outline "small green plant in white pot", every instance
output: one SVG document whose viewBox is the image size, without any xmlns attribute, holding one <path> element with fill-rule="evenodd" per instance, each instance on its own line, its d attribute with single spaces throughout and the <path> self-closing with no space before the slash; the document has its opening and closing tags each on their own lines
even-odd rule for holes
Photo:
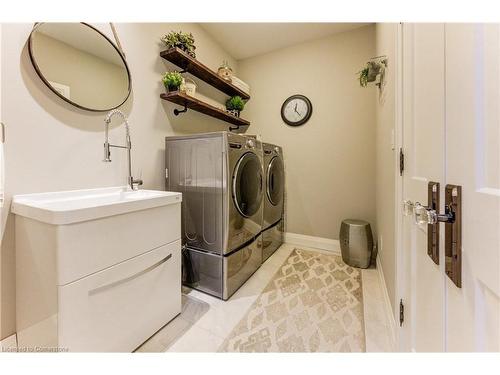
<svg viewBox="0 0 500 375">
<path fill-rule="evenodd" d="M 178 48 L 187 53 L 190 57 L 196 58 L 195 47 L 194 43 L 195 41 L 192 33 L 185 33 L 181 31 L 177 32 L 173 31 L 161 38 L 162 41 L 168 49 L 173 48 Z"/>
<path fill-rule="evenodd" d="M 182 76 L 179 72 L 175 71 L 170 71 L 172 72 L 167 72 L 163 75 L 162 80 L 168 92 L 178 91 L 180 86 L 181 86 L 183 80 Z"/>
<path fill-rule="evenodd" d="M 245 101 L 239 96 L 234 96 L 232 97 L 226 101 L 226 106 L 227 110 L 239 117 L 240 113 L 244 108 L 245 104 Z"/>
<path fill-rule="evenodd" d="M 367 66 L 360 71 L 358 72 L 359 76 L 359 82 L 361 87 L 366 87 L 368 83 L 368 79 L 369 69 Z"/>
<path fill-rule="evenodd" d="M 359 82 L 361 87 L 366 87 L 369 83 L 377 81 L 377 76 L 383 74 L 385 69 L 387 65 L 387 59 L 377 61 L 368 61 L 366 65 L 362 70 L 358 72 L 358 76 Z"/>
</svg>

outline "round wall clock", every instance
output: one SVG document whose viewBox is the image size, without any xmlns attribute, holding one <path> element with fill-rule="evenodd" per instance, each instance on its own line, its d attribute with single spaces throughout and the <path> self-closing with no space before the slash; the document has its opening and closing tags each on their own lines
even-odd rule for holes
<svg viewBox="0 0 500 375">
<path fill-rule="evenodd" d="M 293 95 L 286 99 L 281 108 L 281 117 L 285 123 L 291 126 L 299 126 L 304 124 L 308 121 L 311 116 L 312 112 L 312 104 L 310 100 L 306 97 L 302 95 Z"/>
</svg>

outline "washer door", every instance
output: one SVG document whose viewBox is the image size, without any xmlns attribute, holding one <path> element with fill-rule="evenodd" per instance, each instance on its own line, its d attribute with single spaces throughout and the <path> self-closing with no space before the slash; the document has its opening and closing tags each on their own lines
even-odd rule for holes
<svg viewBox="0 0 500 375">
<path fill-rule="evenodd" d="M 280 157 L 276 156 L 271 159 L 271 160 L 268 166 L 267 173 L 267 196 L 270 202 L 275 206 L 282 203 L 283 198 L 284 186 L 284 172 L 283 163 Z"/>
<path fill-rule="evenodd" d="M 259 158 L 253 152 L 247 152 L 237 162 L 233 175 L 233 199 L 236 207 L 240 214 L 246 217 L 251 217 L 259 210 L 262 199 L 262 171 Z"/>
</svg>

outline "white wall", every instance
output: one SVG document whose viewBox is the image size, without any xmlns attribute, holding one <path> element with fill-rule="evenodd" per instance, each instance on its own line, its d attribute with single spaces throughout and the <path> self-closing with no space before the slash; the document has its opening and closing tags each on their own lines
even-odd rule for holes
<svg viewBox="0 0 500 375">
<path fill-rule="evenodd" d="M 349 218 L 362 218 L 375 225 L 375 91 L 373 87 L 361 88 L 357 79 L 357 73 L 370 57 L 375 56 L 375 29 L 372 25 L 279 50 L 263 55 L 239 61 L 240 77 L 251 85 L 252 97 L 243 113 L 253 123 L 247 132 L 261 135 L 265 141 L 283 146 L 285 159 L 287 202 L 287 231 L 337 240 L 342 219 Z M 312 101 L 313 113 L 310 121 L 300 127 L 289 127 L 282 120 L 280 114 L 281 105 L 286 98 L 294 94 L 304 94 Z"/>
<path fill-rule="evenodd" d="M 370 26 L 276 51 L 268 54 L 236 62 L 196 24 L 117 24 L 116 27 L 130 67 L 133 83 L 132 95 L 122 108 L 129 116 L 132 129 L 134 177 L 141 168 L 145 188 L 163 189 L 164 137 L 168 135 L 223 130 L 228 129 L 224 123 L 192 111 L 177 118 L 172 113 L 174 105 L 160 100 L 159 95 L 163 90 L 161 75 L 170 65 L 159 58 L 159 37 L 172 30 L 192 31 L 196 39 L 198 58 L 215 70 L 223 59 L 229 60 L 235 72 L 252 86 L 252 98 L 242 115 L 253 123 L 247 133 L 261 134 L 265 140 L 284 146 L 287 177 L 288 231 L 337 240 L 341 219 L 349 217 L 363 218 L 371 222 L 375 231 L 376 182 L 380 180 L 375 174 L 376 104 L 374 100 L 375 88 L 360 89 L 356 74 L 368 59 L 375 55 L 375 26 Z M 4 24 L 1 39 L 1 104 L 4 108 L 2 120 L 8 126 L 8 138 L 5 146 L 7 165 L 6 203 L 8 207 L 13 194 L 122 185 L 126 182 L 125 153 L 112 149 L 112 164 L 102 163 L 103 123 L 104 114 L 83 111 L 73 107 L 52 93 L 39 79 L 30 63 L 25 44 L 31 30 L 32 24 Z M 4 210 L 2 217 L 2 243 L 0 261 L 0 339 L 9 336 L 15 329 L 14 217 Z M 292 128 L 285 125 L 280 118 L 281 104 L 289 95 L 303 93 L 312 100 L 314 111 L 311 120 L 302 127 Z M 198 80 L 198 91 L 221 101 L 225 96 Z M 115 143 L 124 138 L 124 130 L 115 118 L 110 136 Z M 112 38 L 108 25 L 100 25 L 100 29 Z M 384 271 L 390 264 L 384 259 Z"/>
<path fill-rule="evenodd" d="M 112 163 L 103 163 L 103 113 L 94 113 L 77 109 L 59 98 L 46 87 L 36 74 L 30 62 L 26 47 L 26 41 L 32 28 L 32 24 L 4 24 L 1 39 L 1 104 L 3 108 L 2 119 L 8 129 L 7 141 L 5 145 L 6 167 L 6 207 L 10 207 L 11 195 L 23 193 L 124 185 L 126 181 L 125 153 L 120 150 L 112 150 Z M 161 75 L 170 65 L 158 56 L 162 48 L 159 42 L 161 36 L 173 30 L 191 31 L 195 35 L 198 58 L 211 68 L 216 69 L 225 58 L 237 72 L 237 63 L 196 24 L 117 24 L 116 28 L 129 65 L 133 82 L 133 93 L 122 109 L 129 115 L 133 148 L 133 171 L 135 177 L 143 177 L 145 188 L 164 189 L 164 136 L 182 133 L 212 131 L 228 129 L 223 123 L 192 111 L 177 118 L 172 113 L 174 105 L 160 100 L 159 96 L 164 90 L 161 81 Z M 15 281 L 14 218 L 6 209 L 2 215 L 2 243 L 0 261 L 0 307 L 0 340 L 15 332 Z M 118 143 L 124 139 L 125 131 L 116 117 L 110 135 L 113 142 Z M 225 97 L 205 84 L 199 84 L 199 91 L 221 100 Z M 109 25 L 98 25 L 113 40 Z M 142 176 L 137 173 L 138 169 L 142 170 Z"/>
<path fill-rule="evenodd" d="M 381 100 L 377 94 L 376 105 L 376 216 L 378 239 L 378 256 L 380 261 L 393 311 L 396 304 L 396 270 L 395 227 L 395 181 L 396 177 L 395 160 L 398 155 L 398 150 L 392 150 L 391 144 L 392 132 L 395 128 L 395 91 L 396 69 L 396 46 L 397 24 L 393 23 L 376 24 L 376 56 L 386 55 L 388 59 L 388 68 L 386 72 L 386 83 Z"/>
<path fill-rule="evenodd" d="M 0 341 L 2 338 L 2 317 L 2 289 L 3 284 L 2 279 L 2 254 L 1 247 L 4 230 L 4 219 L 3 221 L 4 216 L 3 211 L 4 213 L 4 208 L 0 206 Z M 0 73 L 1 73 L 2 69 L 2 25 L 0 22 Z M 1 74 L 0 75 L 0 121 L 2 121 L 2 92 L 1 88 L 2 84 L 1 78 Z"/>
<path fill-rule="evenodd" d="M 71 101 L 87 108 L 111 108 L 121 102 L 127 95 L 128 91 L 127 72 L 123 65 L 119 65 L 87 51 L 65 43 L 42 33 L 37 33 L 34 44 L 37 63 L 47 81 L 65 85 L 69 87 Z"/>
</svg>

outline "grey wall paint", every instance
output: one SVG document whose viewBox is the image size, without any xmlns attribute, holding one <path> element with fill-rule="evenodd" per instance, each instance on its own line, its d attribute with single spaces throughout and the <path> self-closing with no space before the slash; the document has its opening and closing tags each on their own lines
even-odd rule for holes
<svg viewBox="0 0 500 375">
<path fill-rule="evenodd" d="M 397 24 L 392 23 L 376 24 L 376 55 L 387 55 L 389 63 L 386 73 L 387 82 L 381 101 L 377 94 L 376 115 L 376 216 L 379 251 L 379 258 L 382 268 L 390 301 L 394 312 L 396 304 L 396 263 L 395 234 L 395 181 L 396 177 L 395 160 L 398 154 L 396 150 L 392 150 L 391 144 L 392 132 L 395 128 L 396 114 L 395 101 L 396 53 Z"/>
<path fill-rule="evenodd" d="M 196 24 L 117 24 L 116 28 L 127 57 L 133 79 L 133 93 L 122 109 L 129 115 L 132 131 L 134 174 L 141 170 L 146 189 L 163 189 L 164 137 L 168 135 L 223 130 L 228 129 L 223 123 L 192 111 L 180 117 L 173 116 L 172 111 L 175 106 L 158 98 L 163 89 L 159 77 L 170 65 L 157 56 L 162 47 L 157 42 L 162 35 L 172 30 L 192 31 L 196 39 L 198 58 L 215 70 L 223 59 L 229 60 L 237 74 L 252 86 L 252 99 L 243 113 L 252 123 L 247 133 L 261 134 L 265 140 L 283 145 L 287 170 L 288 208 L 288 231 L 333 239 L 337 239 L 341 219 L 348 217 L 365 218 L 375 226 L 375 191 L 379 178 L 375 174 L 376 104 L 374 100 L 375 88 L 360 89 L 355 76 L 369 57 L 375 56 L 375 27 L 370 26 L 295 46 L 254 58 L 236 62 Z M 122 185 L 126 182 L 125 154 L 115 150 L 112 164 L 102 164 L 103 120 L 104 115 L 78 110 L 54 95 L 38 78 L 29 61 L 25 45 L 32 24 L 9 24 L 3 26 L 1 50 L 1 91 L 2 119 L 8 126 L 8 141 L 5 147 L 7 167 L 6 203 L 8 208 L 13 194 Z M 0 339 L 15 332 L 15 287 L 14 226 L 13 217 L 4 210 L 2 214 L 2 244 L 0 258 Z M 282 123 L 279 112 L 283 100 L 295 93 L 305 94 L 313 101 L 314 112 L 310 122 L 300 128 L 289 128 Z M 197 79 L 199 91 L 220 101 L 225 97 L 217 91 Z M 114 121 L 110 135 L 114 141 L 124 137 L 124 129 Z M 112 38 L 108 24 L 99 27 Z M 389 260 L 383 260 L 384 267 L 390 267 Z"/>
<path fill-rule="evenodd" d="M 113 163 L 102 163 L 103 125 L 104 113 L 94 113 L 77 109 L 56 96 L 41 82 L 30 62 L 26 47 L 26 42 L 33 24 L 4 24 L 1 38 L 1 61 L 2 121 L 7 125 L 7 141 L 5 145 L 6 173 L 6 207 L 10 206 L 11 196 L 15 194 L 125 185 L 127 176 L 125 153 L 113 149 Z M 175 106 L 159 99 L 160 93 L 164 91 L 160 77 L 171 66 L 158 56 L 163 47 L 159 43 L 160 37 L 172 30 L 191 31 L 195 35 L 198 58 L 215 71 L 224 58 L 237 70 L 237 63 L 196 24 L 119 24 L 115 25 L 131 71 L 133 90 L 130 98 L 122 107 L 129 117 L 133 147 L 133 174 L 144 179 L 144 188 L 164 189 L 164 136 L 185 133 L 214 131 L 227 129 L 224 123 L 192 111 L 178 117 L 174 116 L 172 112 Z M 0 323 L 0 339 L 10 335 L 15 331 L 15 279 L 14 216 L 5 209 L 1 216 L 2 240 L 1 248 L 0 291 L 1 308 Z M 123 140 L 125 132 L 118 119 L 114 119 L 110 136 L 115 143 Z M 199 83 L 199 90 L 209 96 L 221 100 L 225 97 L 216 90 L 203 83 Z M 96 26 L 114 40 L 108 23 Z"/>
<path fill-rule="evenodd" d="M 367 220 L 374 225 L 375 217 L 375 87 L 360 88 L 357 73 L 370 57 L 375 56 L 375 29 L 373 25 L 275 51 L 267 54 L 239 61 L 240 76 L 251 85 L 252 98 L 243 113 L 251 122 L 250 133 L 261 134 L 264 140 L 284 146 L 287 198 L 287 231 L 289 232 L 334 239 L 338 239 L 341 220 L 347 218 L 358 218 Z M 281 120 L 280 109 L 283 101 L 292 94 L 305 94 L 313 103 L 313 113 L 310 121 L 300 127 L 289 127 Z"/>
</svg>

